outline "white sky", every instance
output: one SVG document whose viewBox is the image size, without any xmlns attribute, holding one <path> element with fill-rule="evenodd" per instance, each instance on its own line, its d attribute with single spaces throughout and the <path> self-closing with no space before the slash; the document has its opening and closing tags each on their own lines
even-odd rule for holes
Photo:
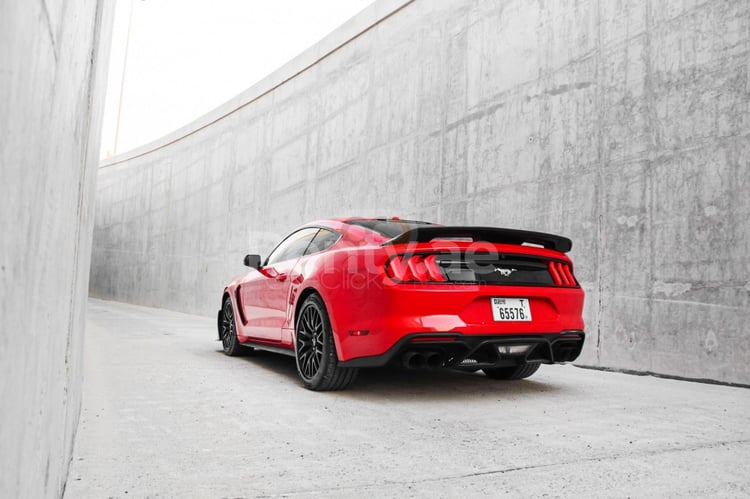
<svg viewBox="0 0 750 499">
<path fill-rule="evenodd" d="M 102 135 L 101 157 L 107 157 L 130 150 L 167 134 L 222 104 L 280 67 L 371 4 L 373 0 L 117 0 Z M 128 23 L 132 6 L 132 15 L 128 37 Z"/>
</svg>

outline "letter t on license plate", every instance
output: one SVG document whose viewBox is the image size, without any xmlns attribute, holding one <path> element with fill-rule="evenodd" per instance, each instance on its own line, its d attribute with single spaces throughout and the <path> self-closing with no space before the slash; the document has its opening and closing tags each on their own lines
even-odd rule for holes
<svg viewBox="0 0 750 499">
<path fill-rule="evenodd" d="M 512 298 L 492 297 L 491 300 L 493 319 L 499 322 L 520 321 L 527 322 L 532 321 L 532 318 L 528 298 Z"/>
</svg>

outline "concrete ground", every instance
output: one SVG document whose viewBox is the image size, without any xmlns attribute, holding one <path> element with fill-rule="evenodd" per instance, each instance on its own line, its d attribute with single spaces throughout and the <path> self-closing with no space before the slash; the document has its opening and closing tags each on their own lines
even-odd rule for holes
<svg viewBox="0 0 750 499">
<path fill-rule="evenodd" d="M 65 497 L 69 499 L 119 497 L 363 497 L 600 496 L 627 497 L 668 496 L 749 496 L 750 492 L 750 390 L 581 369 L 571 366 L 545 366 L 529 380 L 499 383 L 478 374 L 384 370 L 365 371 L 347 392 L 311 393 L 298 385 L 293 358 L 263 353 L 244 358 L 225 358 L 215 337 L 214 319 L 93 299 L 89 302 L 83 409 Z"/>
</svg>

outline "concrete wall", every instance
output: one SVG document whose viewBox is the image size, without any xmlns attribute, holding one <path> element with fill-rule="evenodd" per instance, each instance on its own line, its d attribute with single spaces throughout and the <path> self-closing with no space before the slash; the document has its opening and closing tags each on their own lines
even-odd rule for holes
<svg viewBox="0 0 750 499">
<path fill-rule="evenodd" d="M 281 70 L 217 110 L 160 141 L 108 161 L 100 168 L 91 291 L 95 296 L 209 315 L 217 309 L 223 283 L 243 270 L 240 258 L 248 251 L 268 252 L 274 239 L 299 224 L 318 217 L 356 215 L 400 215 L 451 224 L 487 224 L 563 233 L 573 238 L 577 274 L 587 292 L 586 320 L 590 337 L 580 363 L 750 384 L 750 195 L 750 104 L 750 3 L 743 0 L 717 2 L 580 0 L 555 2 L 422 0 L 412 2 L 380 1 Z"/>
<path fill-rule="evenodd" d="M 0 483 L 0 498 L 60 498 L 65 485 L 81 403 L 81 353 L 89 272 L 101 106 L 111 23 L 110 2 L 91 0 L 62 1 L 0 2 L 0 259 Z"/>
</svg>

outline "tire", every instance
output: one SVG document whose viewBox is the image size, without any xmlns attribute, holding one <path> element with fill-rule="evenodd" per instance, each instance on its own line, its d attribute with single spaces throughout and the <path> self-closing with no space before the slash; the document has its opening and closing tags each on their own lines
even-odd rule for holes
<svg viewBox="0 0 750 499">
<path fill-rule="evenodd" d="M 540 368 L 540 362 L 529 362 L 518 366 L 494 368 L 488 368 L 482 369 L 486 376 L 493 379 L 504 380 L 515 380 L 527 378 L 532 375 Z"/>
<path fill-rule="evenodd" d="M 325 306 L 321 298 L 316 294 L 312 294 L 304 301 L 297 318 L 295 328 L 295 352 L 298 374 L 305 388 L 316 391 L 344 390 L 355 380 L 359 369 L 339 367 L 331 326 Z"/>
<path fill-rule="evenodd" d="M 237 337 L 236 328 L 232 303 L 230 298 L 226 297 L 223 303 L 218 319 L 219 337 L 222 342 L 223 351 L 226 356 L 240 356 L 252 351 L 252 348 L 241 345 Z"/>
</svg>

